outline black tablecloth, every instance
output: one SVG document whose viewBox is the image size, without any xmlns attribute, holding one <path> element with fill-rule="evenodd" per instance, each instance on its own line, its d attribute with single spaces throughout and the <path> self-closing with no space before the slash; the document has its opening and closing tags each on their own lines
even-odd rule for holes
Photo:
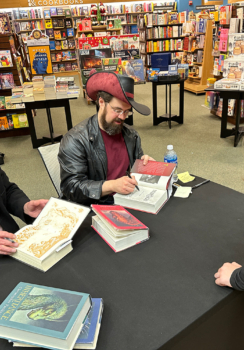
<svg viewBox="0 0 244 350">
<path fill-rule="evenodd" d="M 243 215 L 244 195 L 211 182 L 194 190 L 189 199 L 171 198 L 158 214 L 154 215 L 136 211 L 131 211 L 135 216 L 150 228 L 150 240 L 119 253 L 115 253 L 91 228 L 91 214 L 74 237 L 73 251 L 48 271 L 43 273 L 6 256 L 0 258 L 0 303 L 4 300 L 14 287 L 21 281 L 90 293 L 92 297 L 102 297 L 104 301 L 104 311 L 97 349 L 102 350 L 158 349 L 218 304 L 238 293 L 229 288 L 222 288 L 215 285 L 214 274 L 225 261 L 244 263 L 244 220 Z M 5 340 L 0 340 L 0 350 L 11 349 L 12 345 Z"/>
</svg>

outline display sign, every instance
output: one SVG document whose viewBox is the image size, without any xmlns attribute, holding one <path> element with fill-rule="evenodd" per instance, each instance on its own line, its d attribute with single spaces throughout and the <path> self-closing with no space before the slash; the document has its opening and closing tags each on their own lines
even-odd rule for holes
<svg viewBox="0 0 244 350">
<path fill-rule="evenodd" d="M 52 73 L 52 68 L 50 52 L 50 47 L 48 46 L 35 46 L 37 47 L 32 46 L 28 46 L 28 48 L 30 63 L 32 71 L 32 74 L 45 74 Z"/>
<path fill-rule="evenodd" d="M 198 5 L 200 6 L 196 6 L 195 9 L 198 10 L 207 10 L 214 11 L 215 9 L 215 5 Z"/>
<path fill-rule="evenodd" d="M 163 10 L 161 11 L 166 10 L 174 10 L 174 6 L 172 5 L 165 6 L 163 5 L 161 6 L 154 6 L 154 11 L 158 11 Z"/>
</svg>

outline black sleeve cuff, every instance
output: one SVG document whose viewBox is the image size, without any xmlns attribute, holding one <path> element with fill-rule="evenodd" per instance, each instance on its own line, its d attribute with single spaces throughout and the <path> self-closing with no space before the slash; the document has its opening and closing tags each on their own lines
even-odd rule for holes
<svg viewBox="0 0 244 350">
<path fill-rule="evenodd" d="M 244 291 L 244 267 L 240 267 L 233 271 L 233 272 L 230 278 L 230 283 L 233 288 L 240 291 Z"/>
</svg>

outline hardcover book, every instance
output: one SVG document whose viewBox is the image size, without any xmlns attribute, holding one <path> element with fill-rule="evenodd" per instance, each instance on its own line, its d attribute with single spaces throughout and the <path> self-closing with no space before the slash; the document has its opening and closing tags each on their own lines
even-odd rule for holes
<svg viewBox="0 0 244 350">
<path fill-rule="evenodd" d="M 0 50 L 0 68 L 12 67 L 13 66 L 10 50 Z"/>
<path fill-rule="evenodd" d="M 54 38 L 54 30 L 52 29 L 46 29 L 46 35 L 50 38 Z M 51 44 L 50 45 L 51 47 Z"/>
<path fill-rule="evenodd" d="M 72 66 L 70 62 L 66 62 L 65 65 L 65 71 L 72 71 Z"/>
<path fill-rule="evenodd" d="M 15 86 L 14 81 L 13 74 L 11 73 L 1 73 L 0 76 L 0 83 L 1 89 L 11 89 Z"/>
<path fill-rule="evenodd" d="M 52 23 L 52 19 L 45 19 L 45 27 L 46 29 L 50 29 L 53 28 Z"/>
<path fill-rule="evenodd" d="M 62 39 L 61 44 L 62 49 L 68 49 L 68 41 L 67 40 L 63 40 Z"/>
<path fill-rule="evenodd" d="M 74 49 L 75 47 L 75 40 L 73 39 L 69 39 L 68 42 L 68 48 L 70 49 Z"/>
<path fill-rule="evenodd" d="M 54 29 L 59 27 L 58 20 L 57 18 L 53 19 L 52 20 L 52 24 Z"/>
<path fill-rule="evenodd" d="M 65 72 L 65 65 L 66 64 L 62 63 L 58 65 L 59 72 Z"/>
<path fill-rule="evenodd" d="M 71 13 L 70 9 L 64 9 L 65 15 L 67 17 L 71 17 Z"/>
<path fill-rule="evenodd" d="M 54 36 L 55 40 L 60 40 L 61 38 L 61 31 L 59 30 L 54 30 Z"/>
<path fill-rule="evenodd" d="M 62 39 L 66 39 L 67 37 L 67 35 L 66 30 L 61 30 L 61 37 Z M 72 27 L 72 29 L 73 29 L 73 28 Z"/>
<path fill-rule="evenodd" d="M 72 22 L 71 18 L 66 18 L 65 20 L 65 24 L 66 28 L 71 28 L 72 26 Z"/>
<path fill-rule="evenodd" d="M 56 7 L 52 7 L 51 6 L 50 11 L 51 16 L 57 16 L 57 8 Z"/>
<path fill-rule="evenodd" d="M 132 246 L 140 243 L 148 239 L 149 239 L 149 229 L 136 218 L 121 206 L 111 205 L 92 205 L 92 209 L 97 215 L 92 217 L 92 226 L 95 230 L 114 251 L 117 252 L 124 250 Z"/>
<path fill-rule="evenodd" d="M 0 131 L 3 130 L 8 130 L 9 128 L 8 121 L 6 116 L 0 116 Z"/>
<path fill-rule="evenodd" d="M 63 8 L 62 7 L 58 7 L 57 10 L 57 15 L 59 16 L 63 16 L 64 15 Z"/>
<path fill-rule="evenodd" d="M 172 184 L 173 180 L 172 176 L 175 169 L 175 163 L 165 163 L 161 162 L 149 161 L 147 165 L 143 165 L 143 160 L 136 160 L 131 171 L 131 175 L 135 176 L 135 178 L 138 184 L 139 191 L 135 188 L 133 192 L 127 195 L 123 195 L 116 193 L 114 196 L 114 202 L 115 204 L 138 210 L 149 212 L 155 214 L 159 213 L 158 212 L 172 194 Z"/>
<path fill-rule="evenodd" d="M 68 28 L 67 31 L 67 36 L 69 37 L 73 37 L 74 35 L 74 28 Z"/>
<path fill-rule="evenodd" d="M 64 27 L 64 19 L 58 19 L 57 22 L 58 27 Z"/>
<path fill-rule="evenodd" d="M 44 10 L 43 12 L 45 20 L 46 19 L 50 19 L 50 11 L 49 10 Z"/>
<path fill-rule="evenodd" d="M 61 50 L 61 41 L 55 41 L 55 49 L 57 50 Z"/>
<path fill-rule="evenodd" d="M 50 46 L 50 50 L 55 50 L 56 49 L 55 42 L 56 41 L 49 41 Z"/>
<path fill-rule="evenodd" d="M 16 253 L 12 254 L 11 256 L 16 259 L 26 263 L 43 271 L 46 271 L 66 255 L 72 250 L 72 238 L 79 227 L 90 211 L 87 207 L 83 206 L 59 199 L 51 198 L 48 203 L 44 208 L 32 225 L 28 225 L 16 232 L 16 236 L 15 241 L 19 243 Z"/>
<path fill-rule="evenodd" d="M 6 109 L 5 97 L 4 96 L 0 96 L 0 110 L 2 110 Z"/>
<path fill-rule="evenodd" d="M 0 337 L 8 340 L 22 342 L 36 346 L 50 348 L 60 350 L 70 350 L 74 347 L 76 340 L 80 333 L 88 313 L 91 307 L 91 299 L 89 294 L 38 285 L 20 282 L 3 302 L 0 307 Z"/>
<path fill-rule="evenodd" d="M 102 315 L 104 306 L 103 299 L 99 298 L 92 298 L 92 306 L 90 311 L 87 316 L 86 320 L 80 334 L 77 339 L 75 344 L 74 349 L 96 349 L 97 342 L 101 325 Z M 22 347 L 31 346 L 24 343 L 14 342 L 13 345 L 15 347 Z"/>
</svg>

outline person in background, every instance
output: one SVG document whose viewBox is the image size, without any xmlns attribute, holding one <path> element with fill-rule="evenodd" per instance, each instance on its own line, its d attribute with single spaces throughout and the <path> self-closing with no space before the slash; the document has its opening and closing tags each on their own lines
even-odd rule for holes
<svg viewBox="0 0 244 350">
<path fill-rule="evenodd" d="M 125 175 L 127 170 L 132 167 L 136 159 L 143 159 L 145 164 L 150 160 L 155 159 L 143 154 L 140 137 L 136 131 L 124 123 L 126 118 L 132 114 L 131 108 L 144 115 L 150 115 L 150 109 L 146 106 L 138 103 L 134 101 L 134 79 L 116 74 L 112 72 L 96 72 L 89 77 L 86 84 L 86 90 L 88 95 L 92 100 L 96 101 L 99 108 L 98 113 L 78 124 L 65 135 L 61 142 L 58 157 L 61 169 L 61 190 L 65 198 L 75 202 L 87 205 L 94 203 L 105 204 L 109 204 L 113 203 L 113 193 L 128 194 L 133 192 L 137 183 L 134 177 L 132 179 Z"/>
<path fill-rule="evenodd" d="M 240 291 L 244 291 L 244 268 L 240 265 L 235 262 L 231 262 L 233 263 L 224 263 L 222 267 L 217 270 L 219 271 L 215 273 L 214 277 L 216 278 L 215 283 L 220 286 L 228 286 Z"/>
<path fill-rule="evenodd" d="M 15 183 L 11 183 L 8 178 L 5 172 L 0 168 L 0 254 L 7 255 L 16 252 L 16 248 L 18 247 L 18 243 L 12 242 L 15 238 L 14 234 L 19 228 L 17 224 L 13 218 L 12 218 L 11 214 L 18 217 L 28 224 L 32 223 L 33 219 L 37 217 L 48 201 L 43 199 L 37 200 L 30 200 L 25 194 Z"/>
</svg>

